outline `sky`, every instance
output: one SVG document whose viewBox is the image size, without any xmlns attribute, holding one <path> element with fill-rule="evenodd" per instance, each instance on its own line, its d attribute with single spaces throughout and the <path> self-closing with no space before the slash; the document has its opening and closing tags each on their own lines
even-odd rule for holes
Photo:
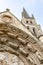
<svg viewBox="0 0 43 65">
<path fill-rule="evenodd" d="M 7 7 L 8 8 L 9 8 L 14 15 L 19 19 L 21 19 L 21 15 L 23 8 L 24 7 L 30 16 L 33 14 L 37 22 L 37 23 L 41 25 L 43 31 L 43 0 L 0 0 L 0 12 L 5 11 Z"/>
</svg>

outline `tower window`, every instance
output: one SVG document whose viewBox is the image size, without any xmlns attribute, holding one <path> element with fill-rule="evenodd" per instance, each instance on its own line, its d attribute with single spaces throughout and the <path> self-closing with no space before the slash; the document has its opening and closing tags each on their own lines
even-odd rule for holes
<svg viewBox="0 0 43 65">
<path fill-rule="evenodd" d="M 27 29 L 29 29 L 29 26 L 27 26 Z"/>
<path fill-rule="evenodd" d="M 29 22 L 32 24 L 32 21 Z"/>
<path fill-rule="evenodd" d="M 33 28 L 33 32 L 35 33 L 35 28 Z"/>
<path fill-rule="evenodd" d="M 35 28 L 33 28 L 34 35 L 36 36 Z"/>
<path fill-rule="evenodd" d="M 28 23 L 28 21 L 25 22 Z"/>
</svg>

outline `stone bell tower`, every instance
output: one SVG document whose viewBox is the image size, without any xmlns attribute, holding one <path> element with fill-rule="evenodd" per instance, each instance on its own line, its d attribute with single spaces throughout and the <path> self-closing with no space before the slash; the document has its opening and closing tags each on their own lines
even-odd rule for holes
<svg viewBox="0 0 43 65">
<path fill-rule="evenodd" d="M 41 26 L 37 24 L 35 18 L 33 14 L 32 15 L 31 17 L 29 16 L 25 9 L 26 8 L 23 8 L 22 17 L 22 23 L 30 32 L 40 40 L 41 40 L 42 43 L 43 41 L 43 33 L 41 29 Z"/>
</svg>

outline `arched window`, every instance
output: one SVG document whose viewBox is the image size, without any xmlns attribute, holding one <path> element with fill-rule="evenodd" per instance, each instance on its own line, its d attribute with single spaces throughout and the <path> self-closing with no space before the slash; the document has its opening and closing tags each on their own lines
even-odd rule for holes
<svg viewBox="0 0 43 65">
<path fill-rule="evenodd" d="M 28 24 L 28 21 L 25 22 Z"/>
<path fill-rule="evenodd" d="M 32 21 L 29 22 L 32 24 Z"/>
<path fill-rule="evenodd" d="M 33 28 L 33 32 L 35 33 L 35 28 Z"/>
<path fill-rule="evenodd" d="M 29 26 L 27 26 L 27 29 L 29 29 Z"/>
<path fill-rule="evenodd" d="M 36 32 L 34 27 L 33 29 L 33 32 L 36 37 Z"/>
</svg>

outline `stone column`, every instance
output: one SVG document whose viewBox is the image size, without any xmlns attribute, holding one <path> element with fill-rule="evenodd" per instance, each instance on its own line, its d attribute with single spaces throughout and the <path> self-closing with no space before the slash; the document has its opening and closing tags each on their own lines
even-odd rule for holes
<svg viewBox="0 0 43 65">
<path fill-rule="evenodd" d="M 39 39 L 43 44 L 43 37 L 42 35 Z"/>
<path fill-rule="evenodd" d="M 38 39 L 43 43 L 43 32 L 42 31 L 35 28 L 35 34 Z"/>
</svg>

